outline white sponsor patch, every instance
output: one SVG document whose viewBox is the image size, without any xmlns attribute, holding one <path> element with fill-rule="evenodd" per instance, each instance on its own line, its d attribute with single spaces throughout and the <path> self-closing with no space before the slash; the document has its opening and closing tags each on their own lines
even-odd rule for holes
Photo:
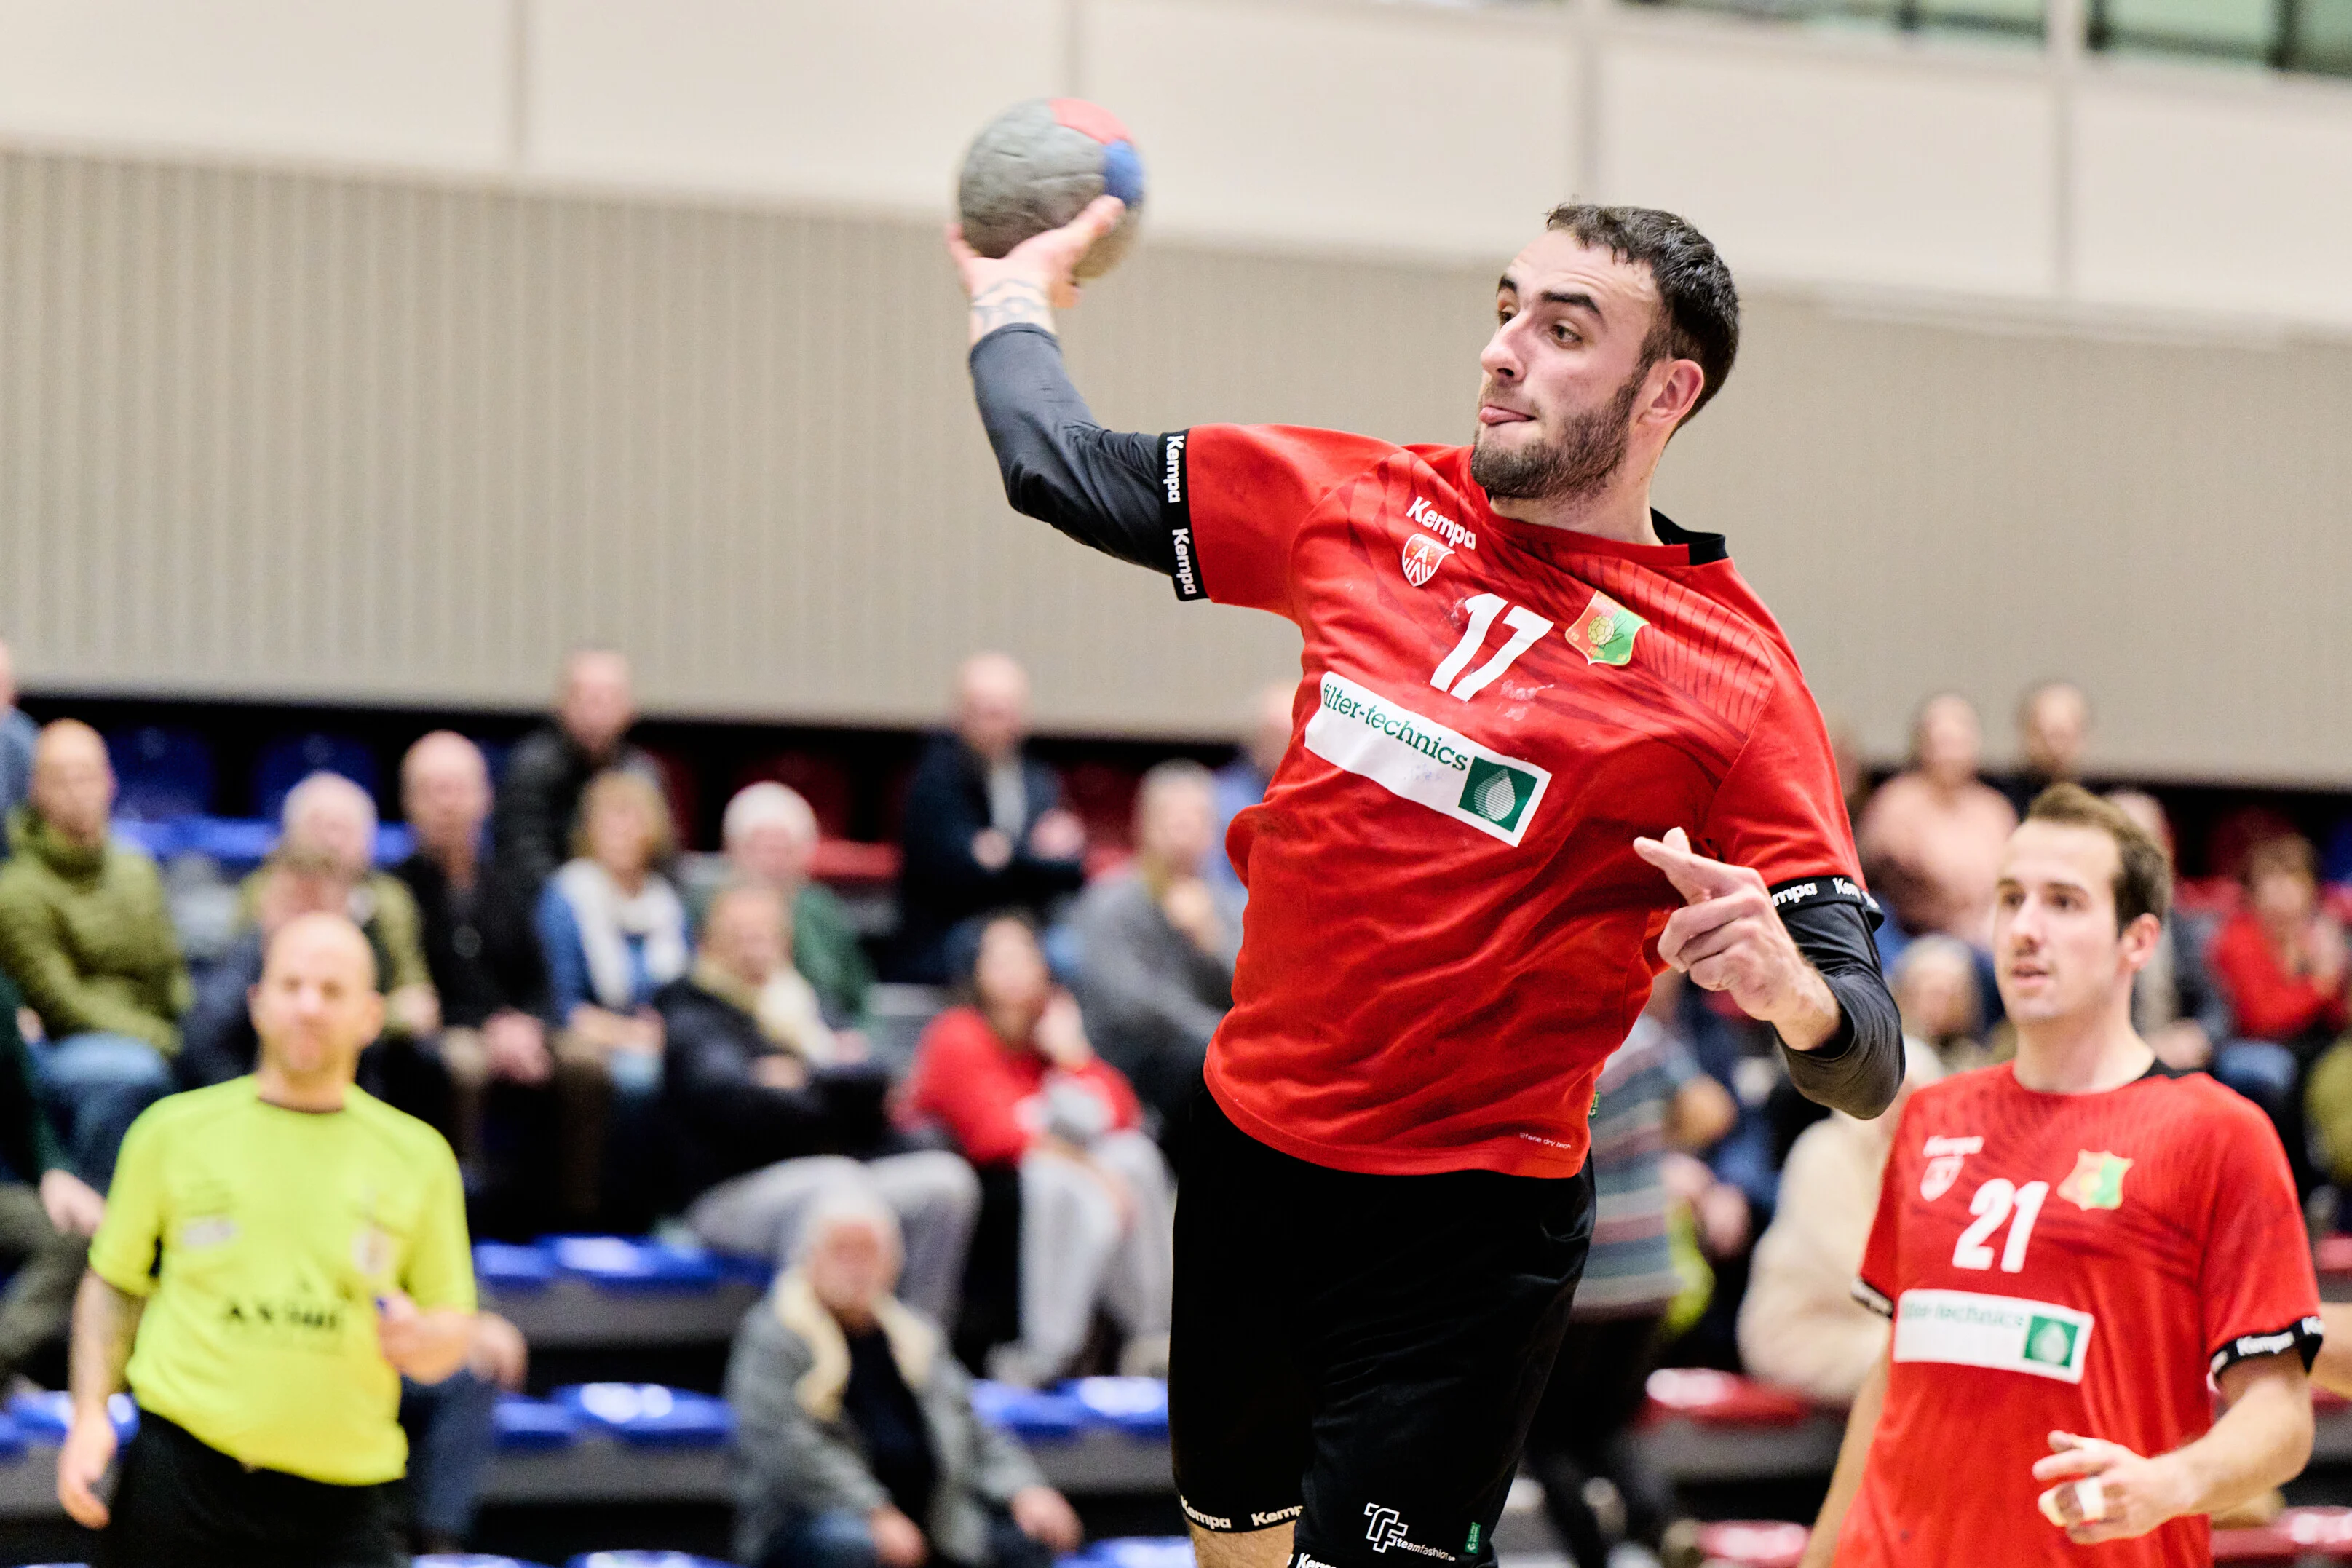
<svg viewBox="0 0 2352 1568">
<path fill-rule="evenodd" d="M 1892 1359 L 1897 1362 L 1937 1363 L 2017 1372 L 2074 1384 L 2082 1382 L 2088 1342 L 2095 1321 L 2089 1314 L 2052 1303 L 1956 1290 L 1916 1289 L 1903 1292 L 1895 1314 Z"/>
<path fill-rule="evenodd" d="M 1549 785 L 1550 773 L 1535 764 L 1498 754 L 1449 728 L 1391 701 L 1338 674 L 1323 675 L 1319 704 L 1305 731 L 1306 749 L 1343 769 L 1371 780 L 1395 795 L 1464 823 L 1515 847 L 1521 842 Z"/>
</svg>

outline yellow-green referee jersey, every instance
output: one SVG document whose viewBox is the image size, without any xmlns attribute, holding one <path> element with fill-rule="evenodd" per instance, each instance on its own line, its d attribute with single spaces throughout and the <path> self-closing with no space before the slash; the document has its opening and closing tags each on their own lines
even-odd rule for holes
<svg viewBox="0 0 2352 1568">
<path fill-rule="evenodd" d="M 339 1485 L 379 1484 L 404 1474 L 407 1444 L 396 1419 L 400 1378 L 377 1348 L 375 1297 L 394 1287 L 425 1310 L 476 1306 L 458 1168 L 448 1144 L 431 1128 L 352 1088 L 341 1112 L 305 1112 L 266 1104 L 250 1077 L 165 1099 L 141 1115 L 127 1134 L 89 1264 L 110 1285 L 147 1300 L 126 1374 L 139 1403 L 242 1463 Z"/>
</svg>

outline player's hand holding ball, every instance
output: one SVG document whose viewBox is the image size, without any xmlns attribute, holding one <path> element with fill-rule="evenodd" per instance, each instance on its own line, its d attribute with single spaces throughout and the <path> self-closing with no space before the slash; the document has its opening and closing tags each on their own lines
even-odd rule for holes
<svg viewBox="0 0 2352 1568">
<path fill-rule="evenodd" d="M 2118 1443 L 2054 1430 L 2048 1438 L 2054 1453 L 2034 1464 L 2035 1480 L 2051 1484 L 2037 1500 L 2042 1513 L 2078 1545 L 2142 1536 L 2168 1521 L 2190 1511 L 2196 1502 L 2192 1487 L 2164 1457 L 2148 1458 Z"/>
<path fill-rule="evenodd" d="M 1000 326 L 1024 320 L 1051 327 L 1050 310 L 1076 304 L 1081 283 L 1112 268 L 1130 246 L 1143 198 L 1142 167 L 1125 129 L 1108 111 L 1082 100 L 1036 100 L 1014 107 L 985 127 L 968 152 L 959 177 L 959 221 L 948 228 L 948 243 L 973 310 L 973 340 Z"/>
</svg>

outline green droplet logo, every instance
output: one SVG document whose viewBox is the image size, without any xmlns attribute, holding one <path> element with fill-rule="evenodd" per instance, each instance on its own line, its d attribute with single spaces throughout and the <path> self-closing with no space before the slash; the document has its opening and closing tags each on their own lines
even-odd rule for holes
<svg viewBox="0 0 2352 1568">
<path fill-rule="evenodd" d="M 1473 757 L 1458 804 L 1461 809 L 1507 830 L 1514 829 L 1533 796 L 1537 782 L 1533 774 L 1484 758 Z"/>
<path fill-rule="evenodd" d="M 1480 789 L 1478 803 L 1479 813 L 1491 820 L 1501 821 L 1509 817 L 1517 802 L 1516 791 L 1507 773 L 1497 773 Z"/>
</svg>

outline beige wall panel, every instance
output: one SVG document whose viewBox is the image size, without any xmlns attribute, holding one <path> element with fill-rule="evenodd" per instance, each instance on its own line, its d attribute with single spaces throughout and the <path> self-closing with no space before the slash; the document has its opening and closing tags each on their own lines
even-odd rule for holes
<svg viewBox="0 0 2352 1568">
<path fill-rule="evenodd" d="M 2046 79 L 2035 66 L 1947 54 L 1918 61 L 1884 47 L 1713 47 L 1679 30 L 1670 37 L 1618 39 L 1603 63 L 1601 182 L 1607 198 L 1667 207 L 1693 218 L 1752 277 L 2026 296 L 2049 293 L 2054 282 L 2054 102 Z"/>
<path fill-rule="evenodd" d="M 504 165 L 509 142 L 512 32 L 509 0 L 0 0 L 0 132 L 86 142 L 223 152 L 305 161 L 327 160 L 482 170 Z"/>
<path fill-rule="evenodd" d="M 2178 70 L 2153 74 L 2094 72 L 2080 90 L 2074 142 L 2078 211 L 2076 284 L 2082 298 L 2130 305 L 2178 308 L 2198 312 L 2252 312 L 2312 321 L 2352 323 L 2352 85 L 2315 83 L 2190 81 Z"/>
<path fill-rule="evenodd" d="M 867 208 L 946 211 L 961 152 L 985 120 L 1016 100 L 1058 91 L 1066 59 L 1061 0 L 530 0 L 527 168 L 562 177 L 685 189 L 786 195 Z"/>
<path fill-rule="evenodd" d="M 1041 713 L 1054 729 L 1150 733 L 1220 731 L 1254 683 L 1296 664 L 1297 637 L 1270 616 L 1174 601 L 1163 579 L 1099 558 L 1005 509 L 968 397 L 960 308 L 929 225 L 803 217 L 0 153 L 0 623 L 36 688 L 532 704 L 567 643 L 603 637 L 632 649 L 657 710 L 898 723 L 929 716 L 953 662 L 976 646 L 1005 645 L 1035 665 Z M 2352 775 L 2351 348 L 2286 343 L 2117 342 L 2009 321 L 1973 327 L 1851 315 L 1755 289 L 1738 372 L 1666 459 L 1660 502 L 1686 525 L 1719 530 L 1787 625 L 1824 701 L 1888 755 L 1924 691 L 1956 685 L 1988 706 L 1997 742 L 2018 689 L 2042 674 L 2074 674 L 2099 700 L 2101 760 L 2171 775 L 2341 781 Z M 1492 262 L 1447 267 L 1223 255 L 1165 241 L 1148 245 L 1066 321 L 1073 366 L 1106 423 L 1150 431 L 1214 419 L 1306 421 L 1423 440 L 1466 436 Z"/>
<path fill-rule="evenodd" d="M 1568 31 L 1542 7 L 1477 17 L 1454 12 L 1244 3 L 1241 0 L 1089 0 L 1081 20 L 1081 89 L 1118 111 L 1134 132 L 1149 170 L 1153 226 L 1166 234 L 1331 249 L 1359 248 L 1457 258 L 1508 257 L 1550 205 L 1570 195 L 1577 156 Z"/>
</svg>

